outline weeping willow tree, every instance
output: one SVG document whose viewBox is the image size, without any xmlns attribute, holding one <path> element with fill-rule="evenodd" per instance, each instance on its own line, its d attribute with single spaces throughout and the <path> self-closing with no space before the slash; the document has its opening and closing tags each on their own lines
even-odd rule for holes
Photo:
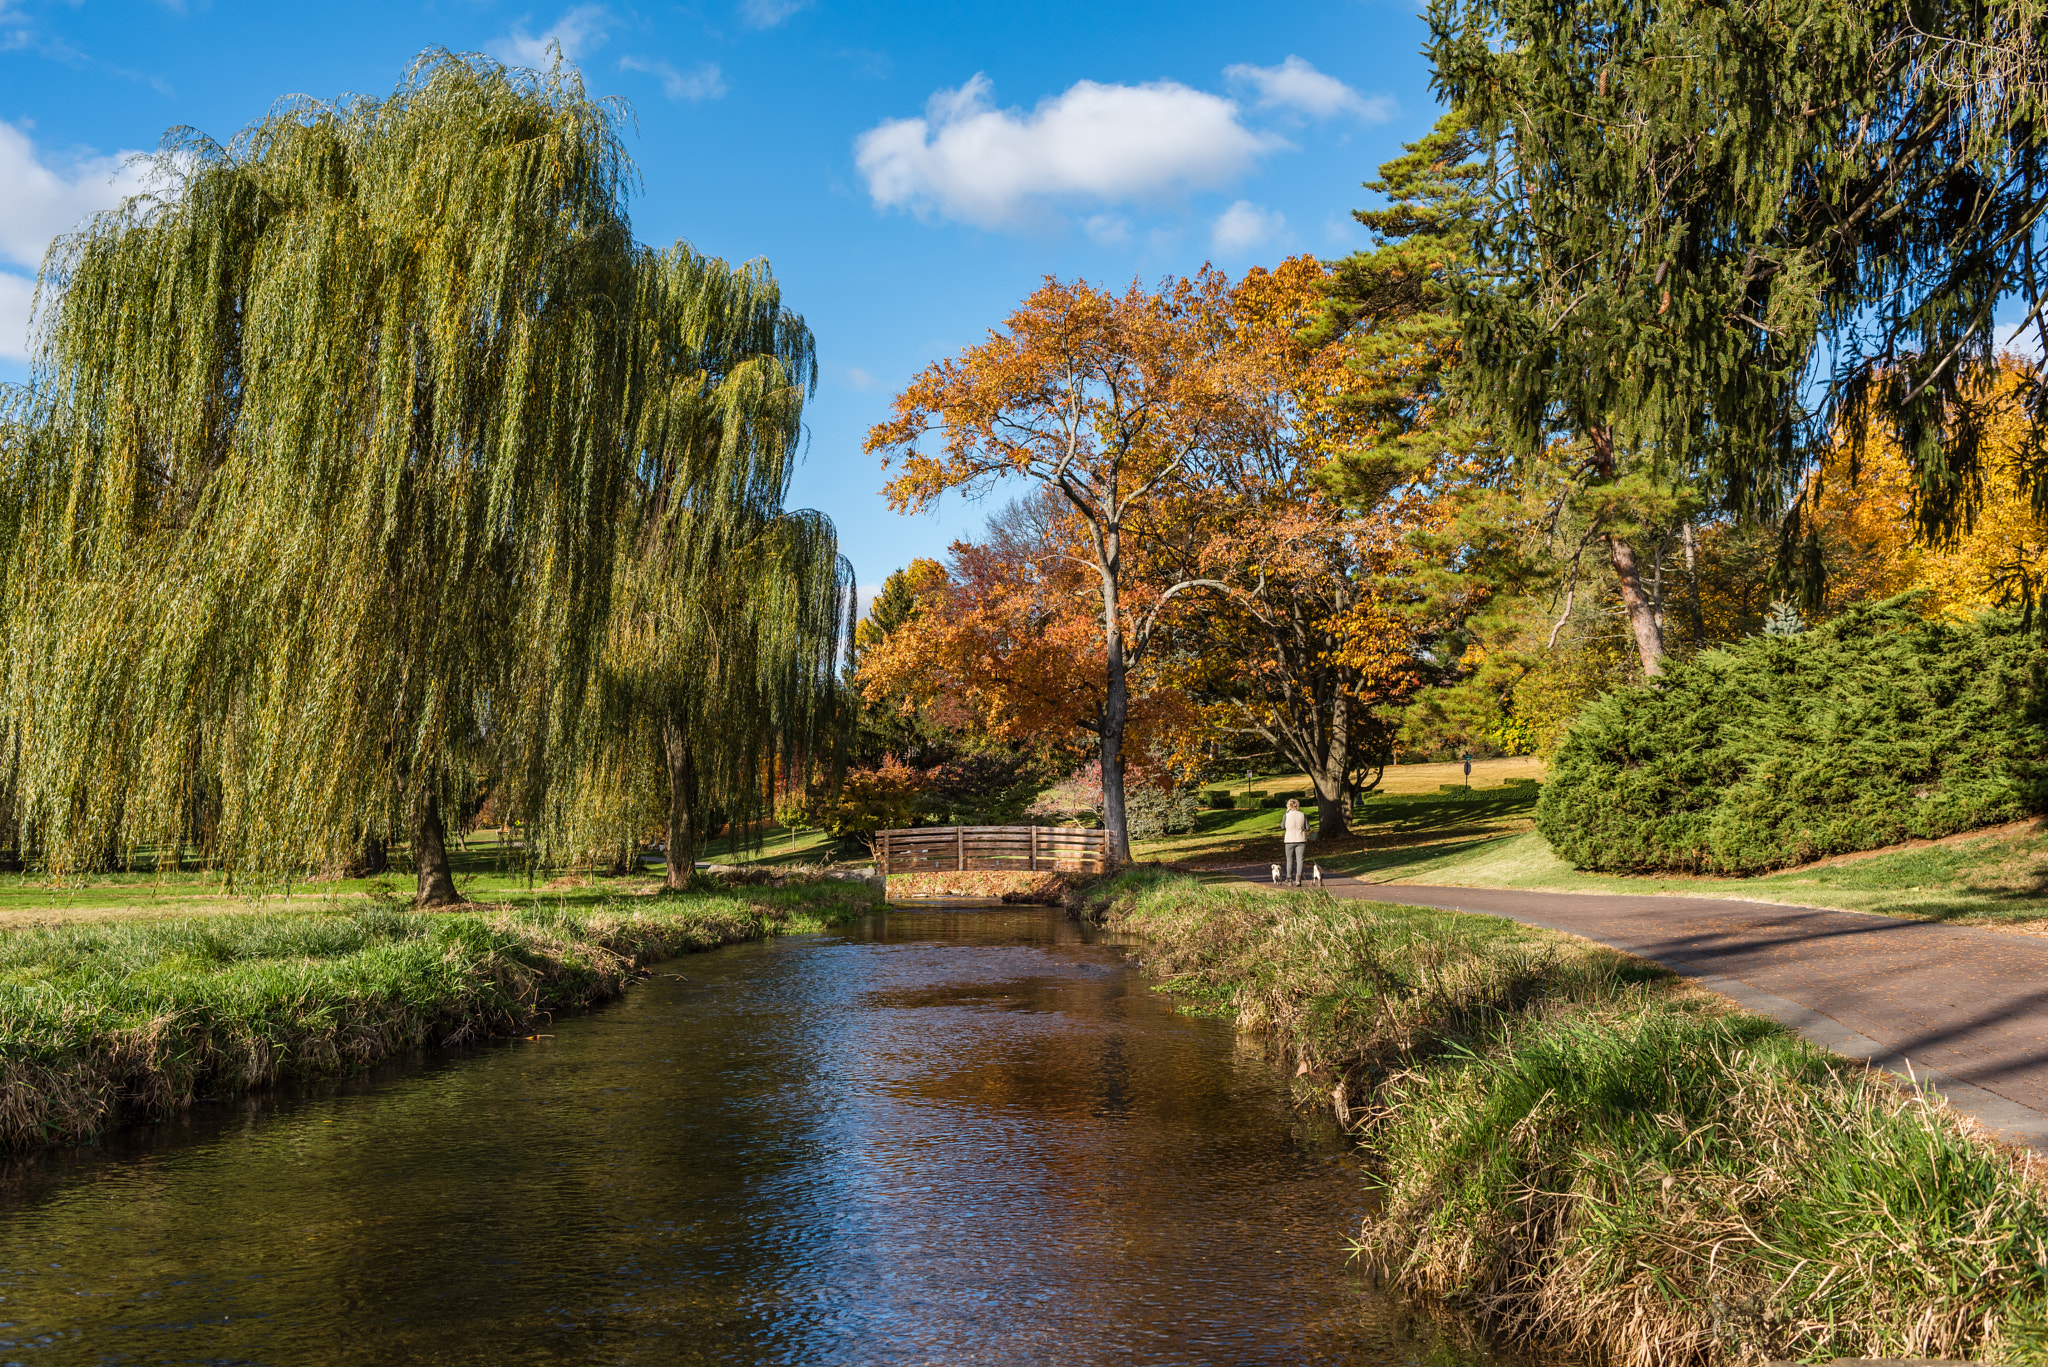
<svg viewBox="0 0 2048 1367">
<path fill-rule="evenodd" d="M 727 537 L 717 554 L 703 554 L 703 543 L 686 546 L 690 572 L 677 574 L 676 547 L 665 547 L 634 568 L 635 585 L 622 602 L 606 663 L 607 706 L 596 714 L 607 736 L 586 749 L 590 757 L 577 798 L 576 823 L 583 849 L 624 852 L 651 825 L 665 834 L 668 887 L 687 887 L 696 851 L 722 822 L 745 823 L 764 815 L 779 782 L 799 787 L 818 769 L 838 720 L 837 667 L 849 632 L 854 583 L 829 521 L 812 511 L 765 517 Z"/>
<path fill-rule="evenodd" d="M 801 319 L 783 308 L 774 278 L 758 265 L 732 269 L 715 260 L 678 255 L 670 260 L 674 293 L 697 299 L 671 346 L 677 358 L 659 395 L 646 406 L 637 448 L 649 454 L 635 474 L 635 532 L 620 539 L 614 605 L 599 680 L 600 704 L 586 713 L 585 760 L 558 827 L 573 832 L 577 852 L 627 851 L 650 824 L 665 832 L 668 886 L 686 887 L 700 840 L 721 820 L 743 822 L 762 815 L 777 782 L 806 782 L 839 720 L 838 666 L 851 629 L 855 584 L 830 520 L 813 511 L 780 511 L 801 433 L 801 410 L 817 378 L 812 338 Z M 719 470 L 726 482 L 705 484 L 696 471 Z"/>
<path fill-rule="evenodd" d="M 573 70 L 530 72 L 432 51 L 387 98 L 287 102 L 225 144 L 175 131 L 157 159 L 158 187 L 54 246 L 40 286 L 31 385 L 8 393 L 0 432 L 1 756 L 21 837 L 59 871 L 144 843 L 197 854 L 235 876 L 345 864 L 368 840 L 409 839 L 423 903 L 456 900 L 444 845 L 446 812 L 487 785 L 530 817 L 561 811 L 561 780 L 585 770 L 622 594 L 648 596 L 656 563 L 673 569 L 669 593 L 688 598 L 687 569 L 774 513 L 787 477 L 791 392 L 810 345 L 761 272 L 732 271 L 682 248 L 657 253 L 632 242 L 618 108 L 588 97 Z M 653 529 L 688 521 L 698 557 L 649 558 Z"/>
</svg>

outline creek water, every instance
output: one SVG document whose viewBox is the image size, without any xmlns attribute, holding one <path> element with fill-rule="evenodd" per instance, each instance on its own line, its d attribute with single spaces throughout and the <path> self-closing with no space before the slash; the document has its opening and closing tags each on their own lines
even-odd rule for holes
<svg viewBox="0 0 2048 1367">
<path fill-rule="evenodd" d="M 29 1162 L 0 1190 L 0 1363 L 624 1363 L 1503 1364 L 1508 1360 L 1436 1336 L 1401 1303 L 1370 1290 L 1344 1256 L 1367 1197 L 1357 1171 L 1286 1108 L 1284 1077 L 1246 1051 L 1224 1022 L 1187 1017 L 1146 986 L 1122 949 L 1049 910 L 893 910 L 827 936 L 795 936 L 680 959 L 606 1009 L 542 1027 L 544 1036 L 409 1064 L 345 1085 L 202 1107 L 181 1122 L 130 1133 L 102 1149 Z"/>
</svg>

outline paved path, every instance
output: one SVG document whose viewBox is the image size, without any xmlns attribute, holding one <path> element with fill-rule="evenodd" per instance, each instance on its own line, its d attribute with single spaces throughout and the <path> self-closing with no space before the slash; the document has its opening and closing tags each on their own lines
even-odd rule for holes
<svg viewBox="0 0 2048 1367">
<path fill-rule="evenodd" d="M 1559 893 L 1438 886 L 1371 884 L 1333 877 L 1325 887 L 1335 897 L 1483 912 L 1575 934 L 1663 964 L 1757 1012 L 1772 1016 L 1830 1050 L 1932 1083 L 1955 1106 L 2012 1140 L 2048 1151 L 2048 938 L 1862 913 L 1721 899 Z M 1266 865 L 1232 871 L 1264 883 Z"/>
</svg>

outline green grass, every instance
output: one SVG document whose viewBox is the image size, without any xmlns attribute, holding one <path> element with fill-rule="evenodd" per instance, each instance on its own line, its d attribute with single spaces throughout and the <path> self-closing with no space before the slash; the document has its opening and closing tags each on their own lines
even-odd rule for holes
<svg viewBox="0 0 2048 1367">
<path fill-rule="evenodd" d="M 1364 1145 L 1384 1199 L 1359 1231 L 1359 1256 L 1399 1284 L 1461 1305 L 1495 1332 L 1618 1362 L 1750 1363 L 1766 1357 L 2038 1357 L 2048 1298 L 2048 1199 L 2010 1157 L 1969 1137 L 1946 1112 L 1646 963 L 1590 943 L 1490 917 L 1211 885 L 1156 869 L 1136 869 L 1095 890 L 1095 915 L 1141 938 L 1147 969 L 1195 1010 L 1232 1017 L 1295 1076 L 1296 1097 Z"/>
<path fill-rule="evenodd" d="M 1750 878 L 1618 876 L 1572 870 L 1533 830 L 1325 862 L 1372 882 L 1406 882 L 1555 891 L 1722 897 L 1863 911 L 1961 924 L 2020 926 L 2048 920 L 2048 832 L 1997 835 L 1862 857 L 1853 860 Z"/>
<path fill-rule="evenodd" d="M 811 930 L 874 908 L 879 898 L 866 884 L 816 883 L 613 900 L 595 908 L 571 907 L 565 896 L 537 896 L 521 907 L 425 913 L 385 907 L 214 915 L 180 920 L 104 922 L 0 932 L 0 1146 L 17 1149 L 88 1140 L 115 1124 L 167 1116 L 198 1097 L 347 1072 L 424 1048 L 516 1032 L 548 1013 L 576 1009 L 615 995 L 648 962 L 783 931 Z"/>
<path fill-rule="evenodd" d="M 158 871 L 146 866 L 130 872 L 96 872 L 57 878 L 39 873 L 0 874 L 0 926 L 92 919 L 180 916 L 254 909 L 345 909 L 408 899 L 415 881 L 401 849 L 394 852 L 392 870 L 369 879 L 326 879 L 278 884 L 247 882 L 232 888 L 217 874 L 196 869 Z M 530 875 L 519 865 L 521 850 L 501 844 L 494 829 L 449 842 L 450 863 L 459 892 L 472 903 L 523 902 L 538 892 L 563 909 L 595 909 L 620 894 L 650 891 L 663 876 L 658 864 L 645 872 L 616 876 L 589 869 L 550 869 Z M 833 841 L 817 831 L 790 832 L 775 824 L 764 829 L 758 847 L 751 834 L 715 840 L 697 854 L 706 862 L 756 863 L 776 868 L 827 862 L 834 854 Z"/>
<path fill-rule="evenodd" d="M 1432 791 L 1375 793 L 1358 806 L 1353 832 L 1333 840 L 1317 839 L 1311 846 L 1314 857 L 1328 867 L 1359 869 L 1396 867 L 1437 847 L 1477 841 L 1531 826 L 1538 791 L 1532 786 L 1494 786 L 1453 794 Z M 1271 862 L 1280 859 L 1282 809 L 1238 810 L 1203 811 L 1194 832 L 1145 842 L 1133 849 L 1139 859 L 1210 864 Z"/>
<path fill-rule="evenodd" d="M 2021 926 L 2048 921 L 2048 830 L 1995 833 L 1750 877 L 1727 878 L 1676 874 L 1633 876 L 1582 872 L 1571 867 L 1532 829 L 1536 794 L 1527 787 L 1474 788 L 1469 794 L 1378 793 L 1360 806 L 1354 832 L 1335 841 L 1312 841 L 1309 856 L 1327 869 L 1377 883 L 1414 883 L 1550 891 L 1724 897 L 1854 910 L 1963 924 Z M 1143 844 L 1139 858 L 1181 863 L 1259 865 L 1280 859 L 1280 813 L 1271 810 L 1206 812 L 1196 833 Z"/>
</svg>

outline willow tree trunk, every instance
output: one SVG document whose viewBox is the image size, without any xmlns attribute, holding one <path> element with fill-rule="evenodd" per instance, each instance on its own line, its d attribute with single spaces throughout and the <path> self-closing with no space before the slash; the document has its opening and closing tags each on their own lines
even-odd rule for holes
<svg viewBox="0 0 2048 1367">
<path fill-rule="evenodd" d="M 360 838 L 356 852 L 344 870 L 345 876 L 352 878 L 368 878 L 384 874 L 390 867 L 386 845 L 381 837 L 366 832 Z"/>
<path fill-rule="evenodd" d="M 459 903 L 461 899 L 455 887 L 446 848 L 446 833 L 437 797 L 428 794 L 416 810 L 411 837 L 411 848 L 417 883 L 416 904 L 423 907 L 447 906 Z"/>
<path fill-rule="evenodd" d="M 666 861 L 665 888 L 678 891 L 686 890 L 694 870 L 695 834 L 689 803 L 694 787 L 694 771 L 688 746 L 675 725 L 665 727 L 664 748 L 669 780 L 669 809 L 665 856 Z"/>
</svg>

